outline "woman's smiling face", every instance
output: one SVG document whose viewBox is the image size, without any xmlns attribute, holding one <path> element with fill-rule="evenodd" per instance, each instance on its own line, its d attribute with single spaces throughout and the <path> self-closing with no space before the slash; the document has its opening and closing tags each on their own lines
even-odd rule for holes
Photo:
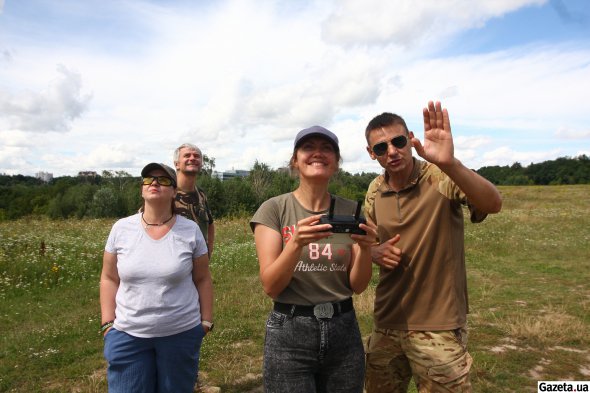
<svg viewBox="0 0 590 393">
<path fill-rule="evenodd" d="M 293 163 L 293 167 L 298 171 L 300 176 L 307 177 L 315 177 L 319 176 L 329 178 L 335 173 L 338 168 L 338 163 L 337 154 L 333 145 L 327 139 L 320 137 L 312 136 L 302 142 L 296 151 Z"/>
</svg>

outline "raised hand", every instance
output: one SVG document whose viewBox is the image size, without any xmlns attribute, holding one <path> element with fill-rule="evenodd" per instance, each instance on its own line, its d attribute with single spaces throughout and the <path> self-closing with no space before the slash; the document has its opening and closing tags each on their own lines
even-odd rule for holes
<svg viewBox="0 0 590 393">
<path fill-rule="evenodd" d="M 442 108 L 440 102 L 433 103 L 429 100 L 428 107 L 423 109 L 424 127 L 424 143 L 423 146 L 419 139 L 415 137 L 411 139 L 413 145 L 416 150 L 417 154 L 426 160 L 439 166 L 452 165 L 454 158 L 454 148 L 449 117 L 447 110 Z"/>
</svg>

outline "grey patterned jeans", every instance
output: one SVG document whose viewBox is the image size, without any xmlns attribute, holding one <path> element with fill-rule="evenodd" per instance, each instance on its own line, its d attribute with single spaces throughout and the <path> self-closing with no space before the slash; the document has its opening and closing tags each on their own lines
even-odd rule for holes
<svg viewBox="0 0 590 393">
<path fill-rule="evenodd" d="M 264 356 L 264 386 L 267 393 L 296 393 L 335 392 L 358 393 L 363 392 L 364 368 L 364 350 L 354 310 L 328 319 L 319 319 L 315 317 L 299 316 L 294 317 L 272 310 L 267 321 Z"/>
</svg>

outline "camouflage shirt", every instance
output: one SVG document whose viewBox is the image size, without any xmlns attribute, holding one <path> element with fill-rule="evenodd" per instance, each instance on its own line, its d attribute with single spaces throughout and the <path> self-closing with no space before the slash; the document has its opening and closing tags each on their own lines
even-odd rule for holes
<svg viewBox="0 0 590 393">
<path fill-rule="evenodd" d="M 186 192 L 178 190 L 175 200 L 175 212 L 197 223 L 201 231 L 206 242 L 208 241 L 208 228 L 213 222 L 213 218 L 208 203 L 207 198 L 203 190 L 198 187 L 195 187 L 194 191 Z"/>
</svg>

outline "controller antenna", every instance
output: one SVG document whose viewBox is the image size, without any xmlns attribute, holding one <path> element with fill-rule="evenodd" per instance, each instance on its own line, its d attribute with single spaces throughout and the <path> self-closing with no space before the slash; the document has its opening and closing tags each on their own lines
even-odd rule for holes
<svg viewBox="0 0 590 393">
<path fill-rule="evenodd" d="M 332 195 L 330 199 L 329 216 L 328 214 L 329 219 L 332 219 L 334 215 L 335 201 L 335 199 Z"/>
<path fill-rule="evenodd" d="M 358 220 L 360 216 L 361 209 L 362 203 L 363 202 L 359 200 L 357 203 L 356 211 L 354 216 L 355 220 Z"/>
</svg>

